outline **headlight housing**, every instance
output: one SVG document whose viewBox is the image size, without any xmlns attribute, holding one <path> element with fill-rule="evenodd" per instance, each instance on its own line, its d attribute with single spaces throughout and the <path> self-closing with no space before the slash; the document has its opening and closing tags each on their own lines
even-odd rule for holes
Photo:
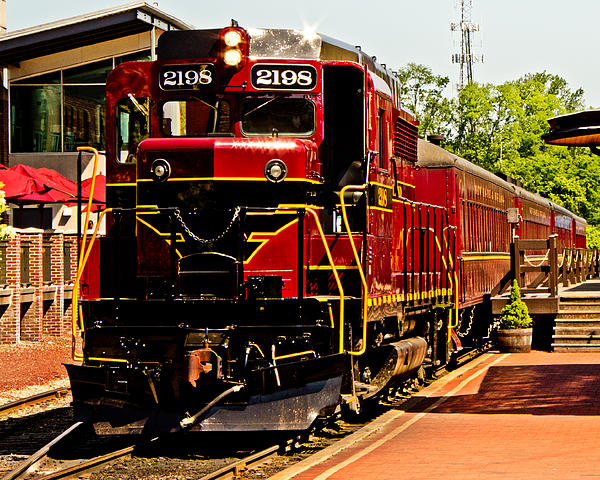
<svg viewBox="0 0 600 480">
<path fill-rule="evenodd" d="M 160 183 L 167 181 L 171 174 L 171 168 L 169 163 L 164 159 L 155 159 L 151 166 L 151 173 L 152 177 L 155 182 Z"/>
<path fill-rule="evenodd" d="M 265 177 L 272 183 L 280 183 L 286 178 L 287 174 L 287 166 L 282 160 L 278 159 L 270 159 L 266 164 L 264 170 Z"/>
</svg>

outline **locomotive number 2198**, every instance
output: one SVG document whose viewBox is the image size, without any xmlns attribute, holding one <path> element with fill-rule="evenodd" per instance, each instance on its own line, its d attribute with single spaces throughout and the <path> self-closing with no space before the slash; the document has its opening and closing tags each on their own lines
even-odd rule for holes
<svg viewBox="0 0 600 480">
<path fill-rule="evenodd" d="M 212 85 L 214 78 L 214 66 L 211 64 L 205 64 L 201 65 L 195 64 L 183 64 L 179 65 L 169 65 L 161 68 L 159 76 L 159 85 L 162 90 L 194 90 Z"/>
<path fill-rule="evenodd" d="M 317 80 L 317 73 L 315 68 L 310 65 L 297 65 L 289 64 L 285 65 L 269 64 L 257 64 L 252 67 L 251 74 L 251 80 L 252 86 L 256 89 L 260 89 L 301 90 L 311 90 L 315 88 Z"/>
</svg>

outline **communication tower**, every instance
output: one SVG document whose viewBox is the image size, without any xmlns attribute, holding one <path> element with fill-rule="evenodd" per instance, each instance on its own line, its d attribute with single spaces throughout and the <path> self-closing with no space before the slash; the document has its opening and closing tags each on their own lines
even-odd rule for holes
<svg viewBox="0 0 600 480">
<path fill-rule="evenodd" d="M 473 63 L 483 62 L 483 55 L 477 55 L 473 53 L 472 45 L 473 43 L 473 33 L 479 31 L 479 25 L 471 22 L 471 13 L 473 0 L 455 0 L 455 8 L 460 9 L 460 21 L 457 23 L 451 23 L 451 31 L 456 32 L 460 32 L 460 53 L 454 53 L 452 56 L 452 63 L 459 64 L 460 68 L 459 77 L 459 81 L 457 87 L 459 91 L 465 86 L 473 82 Z"/>
</svg>

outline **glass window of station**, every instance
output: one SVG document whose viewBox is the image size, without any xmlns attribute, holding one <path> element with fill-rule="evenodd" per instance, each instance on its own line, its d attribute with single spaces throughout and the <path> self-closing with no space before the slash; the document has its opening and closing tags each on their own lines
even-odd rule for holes
<svg viewBox="0 0 600 480">
<path fill-rule="evenodd" d="M 74 152 L 80 146 L 92 146 L 101 151 L 105 150 L 104 124 L 105 120 L 105 85 L 108 74 L 115 66 L 127 61 L 150 60 L 150 50 L 112 58 L 16 81 L 10 83 L 10 129 L 12 153 L 47 152 Z"/>
</svg>

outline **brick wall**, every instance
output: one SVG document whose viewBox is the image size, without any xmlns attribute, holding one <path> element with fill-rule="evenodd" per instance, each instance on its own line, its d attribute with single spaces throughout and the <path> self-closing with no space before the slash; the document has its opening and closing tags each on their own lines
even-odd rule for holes
<svg viewBox="0 0 600 480">
<path fill-rule="evenodd" d="M 0 258 L 6 267 L 6 285 L 0 285 L 0 344 L 13 344 L 22 341 L 40 341 L 43 336 L 68 336 L 71 332 L 71 296 L 72 286 L 76 277 L 77 261 L 77 236 L 55 233 L 44 235 L 40 233 L 18 233 L 7 242 L 5 258 Z M 44 243 L 50 251 L 49 278 L 44 279 L 44 271 L 42 251 Z M 29 244 L 28 258 L 21 258 L 22 246 Z M 27 276 L 24 267 L 29 260 L 29 280 L 26 284 Z M 70 258 L 65 253 L 64 246 L 70 246 Z"/>
<path fill-rule="evenodd" d="M 77 240 L 76 236 L 70 236 L 64 238 L 65 245 L 70 245 L 70 280 L 67 281 L 65 287 L 65 297 L 63 311 L 63 330 L 66 335 L 70 335 L 72 328 L 72 302 L 71 298 L 65 298 L 70 297 L 69 290 L 72 294 L 72 288 L 77 275 L 78 255 Z"/>
<path fill-rule="evenodd" d="M 50 248 L 50 261 L 51 285 L 44 285 L 44 290 L 42 328 L 43 333 L 47 335 L 60 336 L 63 332 L 63 327 L 64 323 L 62 317 L 64 309 L 64 254 L 63 250 L 64 240 L 64 234 L 58 233 L 46 240 L 47 248 Z M 70 268 L 69 264 L 66 268 Z"/>
<path fill-rule="evenodd" d="M 0 343 L 5 344 L 9 344 L 18 343 L 20 336 L 20 286 L 21 282 L 20 275 L 20 236 L 16 235 L 7 242 L 6 258 L 0 260 L 5 262 L 7 284 L 3 286 L 2 290 L 5 295 L 3 299 L 9 303 L 2 305 L 2 314 L 0 317 Z"/>
</svg>

